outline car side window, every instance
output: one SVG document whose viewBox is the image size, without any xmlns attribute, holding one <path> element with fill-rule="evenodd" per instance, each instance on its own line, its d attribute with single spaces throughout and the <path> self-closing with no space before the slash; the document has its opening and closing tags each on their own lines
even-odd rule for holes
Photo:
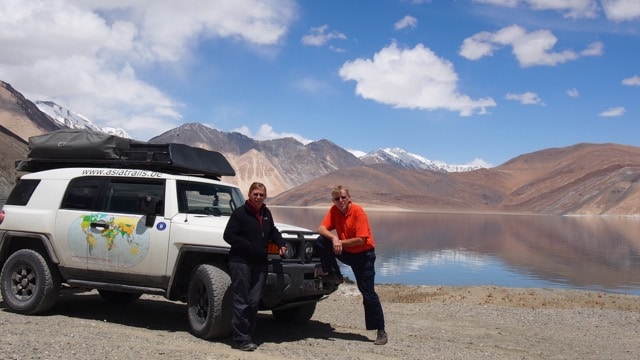
<svg viewBox="0 0 640 360">
<path fill-rule="evenodd" d="M 157 204 L 155 211 L 156 215 L 164 215 L 164 180 L 147 180 L 120 178 L 83 177 L 74 179 L 70 182 L 65 195 L 63 199 L 62 208 L 72 210 L 85 210 L 135 214 L 140 212 L 138 208 L 138 201 L 141 196 L 152 196 L 156 198 Z"/>
<path fill-rule="evenodd" d="M 103 180 L 99 178 L 76 178 L 70 182 L 63 200 L 61 208 L 63 209 L 78 210 L 91 210 L 95 208 L 95 202 L 97 199 L 100 187 Z"/>
<path fill-rule="evenodd" d="M 30 180 L 20 179 L 16 184 L 12 190 L 6 201 L 6 205 L 15 205 L 24 206 L 26 205 L 40 182 L 41 181 L 36 179 Z"/>
<path fill-rule="evenodd" d="M 244 200 L 240 192 L 234 188 L 222 185 L 183 181 L 178 181 L 177 183 L 179 210 L 182 213 L 211 215 L 215 216 L 230 215 L 234 211 L 236 207 L 244 203 Z"/>
<path fill-rule="evenodd" d="M 107 212 L 126 213 L 141 213 L 137 206 L 140 196 L 150 196 L 155 197 L 158 205 L 155 210 L 155 215 L 164 215 L 164 190 L 165 188 L 163 180 L 141 180 L 119 179 L 111 179 L 106 187 L 103 210 Z"/>
</svg>

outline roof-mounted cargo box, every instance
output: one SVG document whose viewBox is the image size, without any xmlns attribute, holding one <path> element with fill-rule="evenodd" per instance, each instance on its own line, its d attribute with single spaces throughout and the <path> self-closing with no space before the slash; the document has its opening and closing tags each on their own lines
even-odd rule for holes
<svg viewBox="0 0 640 360">
<path fill-rule="evenodd" d="M 195 175 L 218 179 L 222 176 L 234 176 L 235 172 L 231 165 L 221 153 L 176 143 L 150 143 L 142 142 L 88 130 L 60 130 L 54 132 L 29 138 L 29 147 L 28 160 L 16 161 L 16 170 L 21 171 L 32 172 L 65 167 L 101 167 L 135 169 L 145 169 L 176 174 L 182 174 Z"/>
</svg>

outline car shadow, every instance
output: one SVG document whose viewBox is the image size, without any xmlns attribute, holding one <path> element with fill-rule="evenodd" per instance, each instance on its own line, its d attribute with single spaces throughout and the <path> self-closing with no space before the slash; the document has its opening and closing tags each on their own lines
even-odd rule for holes
<svg viewBox="0 0 640 360">
<path fill-rule="evenodd" d="M 113 304 L 105 301 L 94 291 L 80 291 L 76 289 L 64 289 L 54 307 L 45 313 L 36 316 L 40 317 L 57 316 L 65 316 L 71 318 L 100 321 L 151 330 L 173 332 L 190 332 L 187 316 L 187 309 L 186 304 L 179 302 L 171 302 L 159 296 L 144 296 L 131 304 Z M 272 316 L 270 311 L 259 312 L 255 339 L 261 343 L 283 343 L 307 339 L 322 339 L 327 340 L 336 339 L 355 341 L 370 341 L 367 337 L 354 333 L 336 331 L 330 324 L 314 320 L 298 325 L 280 323 Z M 216 342 L 226 343 L 232 346 L 233 342 L 230 337 L 225 339 L 217 339 Z M 10 311 L 0 297 L 0 311 Z"/>
<path fill-rule="evenodd" d="M 269 312 L 263 312 L 259 314 L 255 337 L 256 343 L 274 343 L 279 344 L 307 339 L 338 340 L 357 341 L 370 342 L 371 340 L 361 334 L 355 333 L 337 331 L 331 324 L 314 320 L 313 319 L 303 324 L 292 325 L 278 322 Z"/>
<path fill-rule="evenodd" d="M 96 291 L 83 291 L 75 289 L 64 289 L 61 293 L 53 308 L 40 316 L 62 315 L 71 318 L 102 321 L 135 327 L 173 332 L 189 331 L 186 315 L 186 307 L 184 303 L 168 301 L 160 296 L 144 296 L 134 302 L 126 304 L 109 303 L 101 298 Z"/>
</svg>

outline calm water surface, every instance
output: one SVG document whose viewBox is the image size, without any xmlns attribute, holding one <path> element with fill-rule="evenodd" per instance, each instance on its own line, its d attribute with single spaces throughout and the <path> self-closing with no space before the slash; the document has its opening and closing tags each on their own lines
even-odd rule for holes
<svg viewBox="0 0 640 360">
<path fill-rule="evenodd" d="M 640 218 L 573 217 L 487 214 L 395 212 L 391 211 L 367 210 L 376 243 L 376 282 L 381 283 L 394 283 L 414 285 L 493 285 L 513 287 L 555 287 L 623 293 L 640 295 Z M 327 209 L 271 207 L 276 221 L 316 229 Z M 353 279 L 349 269 L 343 268 L 345 274 Z"/>
</svg>

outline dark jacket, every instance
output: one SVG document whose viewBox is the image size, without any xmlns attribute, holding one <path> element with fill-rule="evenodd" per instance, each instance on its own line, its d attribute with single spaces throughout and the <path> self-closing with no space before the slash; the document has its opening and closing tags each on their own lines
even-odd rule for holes
<svg viewBox="0 0 640 360">
<path fill-rule="evenodd" d="M 265 206 L 258 210 L 259 213 L 262 217 L 262 226 L 258 217 L 251 209 L 251 205 L 246 202 L 232 213 L 225 229 L 223 237 L 225 241 L 231 245 L 229 256 L 229 261 L 251 264 L 267 263 L 267 246 L 269 241 L 273 241 L 280 247 L 284 246 L 284 242 L 280 233 L 275 224 L 270 210 Z"/>
</svg>

